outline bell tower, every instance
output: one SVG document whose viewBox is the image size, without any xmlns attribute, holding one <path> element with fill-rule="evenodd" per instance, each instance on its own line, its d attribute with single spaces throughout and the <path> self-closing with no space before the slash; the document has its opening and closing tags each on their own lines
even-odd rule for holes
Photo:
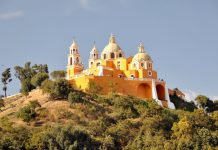
<svg viewBox="0 0 218 150">
<path fill-rule="evenodd" d="M 71 46 L 69 48 L 68 60 L 67 69 L 67 79 L 69 79 L 73 77 L 77 74 L 81 73 L 83 70 L 83 65 L 81 61 L 81 57 L 80 56 L 78 47 L 77 43 L 73 40 L 73 42 Z"/>
<path fill-rule="evenodd" d="M 96 47 L 94 42 L 94 45 L 90 53 L 89 66 L 90 69 L 91 67 L 94 63 L 95 61 L 99 59 L 99 58 L 98 54 L 99 56 L 98 51 Z"/>
</svg>

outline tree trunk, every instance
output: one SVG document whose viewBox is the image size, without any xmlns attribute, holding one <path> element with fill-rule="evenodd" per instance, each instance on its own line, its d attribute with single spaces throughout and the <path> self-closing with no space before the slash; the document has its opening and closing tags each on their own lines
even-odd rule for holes
<svg viewBox="0 0 218 150">
<path fill-rule="evenodd" d="M 5 89 L 5 99 L 7 96 L 6 90 Z"/>
</svg>

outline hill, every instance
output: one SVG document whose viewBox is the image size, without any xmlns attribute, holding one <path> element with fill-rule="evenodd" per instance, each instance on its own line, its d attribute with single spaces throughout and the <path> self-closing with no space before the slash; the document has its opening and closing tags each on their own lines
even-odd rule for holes
<svg viewBox="0 0 218 150">
<path fill-rule="evenodd" d="M 129 149 L 127 150 L 136 149 L 218 149 L 218 111 L 206 115 L 202 109 L 196 109 L 192 112 L 183 110 L 172 110 L 161 107 L 151 100 L 147 102 L 138 98 L 113 94 L 107 96 L 95 95 L 80 92 L 80 96 L 76 95 L 78 100 L 73 102 L 66 99 L 52 99 L 49 94 L 45 94 L 39 89 L 31 91 L 28 96 L 19 95 L 4 99 L 5 105 L 0 113 L 0 149 L 64 149 Z"/>
</svg>

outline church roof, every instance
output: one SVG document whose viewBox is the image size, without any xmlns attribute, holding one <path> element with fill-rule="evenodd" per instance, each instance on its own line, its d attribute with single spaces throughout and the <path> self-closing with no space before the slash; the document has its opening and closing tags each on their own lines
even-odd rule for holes
<svg viewBox="0 0 218 150">
<path fill-rule="evenodd" d="M 116 42 L 115 36 L 111 34 L 110 39 L 109 37 L 109 42 L 105 47 L 102 52 L 103 53 L 109 53 L 122 51 L 120 47 Z"/>
</svg>

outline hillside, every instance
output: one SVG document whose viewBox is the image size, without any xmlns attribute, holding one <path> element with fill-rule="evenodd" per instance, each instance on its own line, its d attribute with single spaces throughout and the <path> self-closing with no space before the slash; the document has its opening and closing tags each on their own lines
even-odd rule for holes
<svg viewBox="0 0 218 150">
<path fill-rule="evenodd" d="M 1 121 L 0 126 L 0 149 L 76 149 L 130 149 L 207 149 L 218 149 L 218 112 L 216 111 L 207 116 L 201 109 L 190 112 L 182 110 L 172 110 L 163 108 L 159 106 L 153 101 L 146 102 L 137 98 L 126 96 L 113 95 L 104 96 L 84 94 L 81 101 L 71 103 L 64 99 L 55 100 L 50 98 L 48 94 L 43 94 L 39 88 L 30 92 L 28 96 L 19 95 L 5 99 L 5 107 L 2 108 L 0 114 Z M 40 103 L 30 113 L 37 112 L 31 116 L 30 120 L 26 120 L 18 115 L 23 107 L 29 107 L 32 101 Z"/>
</svg>

